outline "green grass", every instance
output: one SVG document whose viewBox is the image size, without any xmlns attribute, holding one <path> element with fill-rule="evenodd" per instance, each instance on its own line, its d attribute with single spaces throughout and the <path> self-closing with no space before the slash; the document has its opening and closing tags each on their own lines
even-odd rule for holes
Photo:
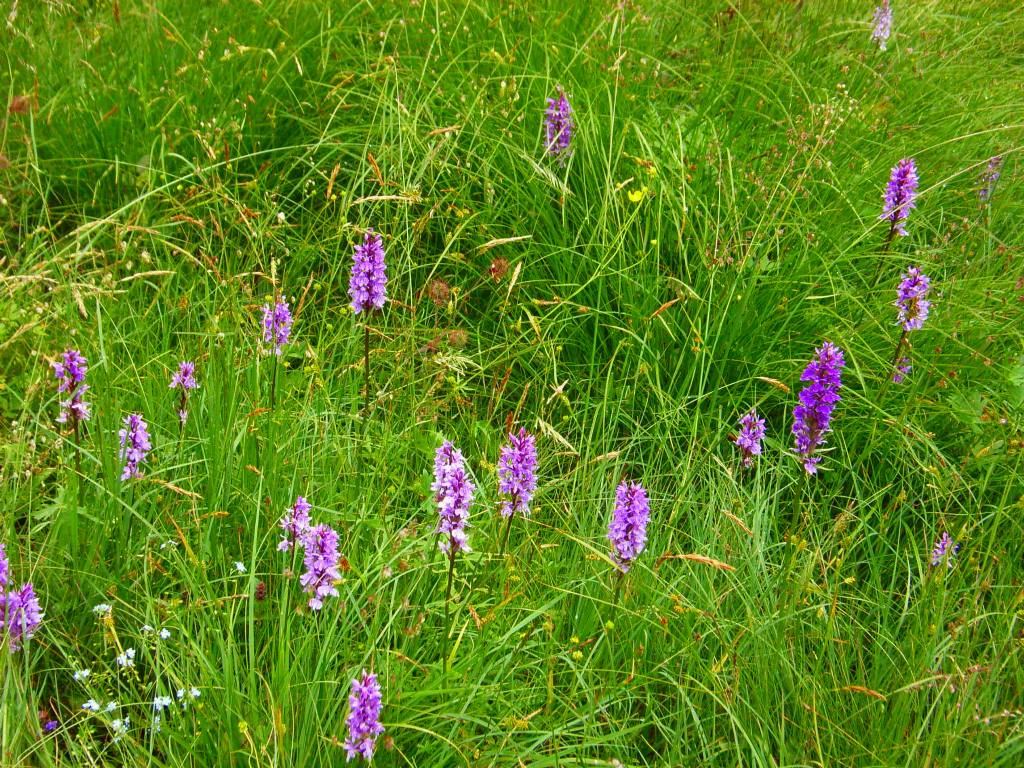
<svg viewBox="0 0 1024 768">
<path fill-rule="evenodd" d="M 379 673 L 385 696 L 377 765 L 1019 766 L 1024 759 L 1024 286 L 1021 267 L 1024 34 L 1014 0 L 899 2 L 888 52 L 870 43 L 871 2 L 560 2 L 75 1 L 19 4 L 0 35 L 8 85 L 0 137 L 0 534 L 19 582 L 32 579 L 47 618 L 24 651 L 0 650 L 0 765 L 340 765 L 350 679 L 364 667 Z M 338 598 L 314 615 L 277 544 L 279 518 L 301 493 L 339 534 L 348 564 Z M 789 449 L 800 372 L 824 338 L 845 349 L 848 367 L 822 474 L 808 479 Z M 444 639 L 446 561 L 435 547 L 432 454 L 444 437 L 463 449 L 480 490 L 471 516 L 471 553 L 456 562 L 450 641 Z M 373 323 L 371 414 L 362 418 L 362 329 L 347 306 L 351 247 L 368 225 L 385 234 L 392 303 Z M 516 520 L 504 554 L 494 464 L 510 424 L 538 434 L 541 479 L 532 519 Z M 617 602 L 606 534 L 616 485 L 628 477 L 648 486 L 653 513 L 648 544 Z M 893 303 L 900 274 L 917 263 L 934 279 L 934 307 L 925 329 L 912 334 L 914 372 L 903 386 L 885 384 L 898 334 Z M 70 346 L 87 355 L 94 415 L 78 446 L 55 422 L 59 400 L 49 363 Z M 923 190 L 904 237 L 882 254 L 881 195 L 891 167 L 903 156 L 916 157 Z M 258 354 L 260 306 L 278 290 L 298 313 L 270 409 L 273 358 Z M 543 157 L 542 109 L 559 84 L 571 95 L 578 129 L 565 167 Z M 155 445 L 144 479 L 121 483 L 117 431 L 129 411 L 146 415 Z M 769 421 L 764 457 L 743 475 L 731 441 L 739 415 L 754 405 Z M 180 359 L 195 359 L 200 385 L 180 439 L 170 373 Z M 166 714 L 159 735 L 148 732 L 153 697 L 196 686 L 202 694 L 190 709 Z M 113 744 L 107 715 L 80 711 L 86 699 L 116 700 L 133 728 Z M 944 529 L 964 545 L 952 569 L 929 567 L 930 547 Z M 1006 157 L 991 204 L 978 202 L 979 177 L 993 154 Z M 127 646 L 138 650 L 134 670 L 119 672 L 114 659 Z M 172 629 L 166 642 L 139 631 L 143 624 Z M 446 301 L 430 300 L 431 280 L 451 288 Z M 90 610 L 101 601 L 114 606 L 108 622 Z M 61 724 L 43 736 L 40 710 Z M 731 568 L 673 556 L 696 553 Z"/>
</svg>

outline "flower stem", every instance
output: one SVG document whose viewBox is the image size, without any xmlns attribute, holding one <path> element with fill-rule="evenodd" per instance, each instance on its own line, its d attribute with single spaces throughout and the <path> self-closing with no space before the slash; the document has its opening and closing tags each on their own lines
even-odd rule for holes
<svg viewBox="0 0 1024 768">
<path fill-rule="evenodd" d="M 449 541 L 449 566 L 445 598 L 445 628 L 443 638 L 443 651 L 442 668 L 445 675 L 449 670 L 449 639 L 451 626 L 450 605 L 450 600 L 453 583 L 455 556 L 454 542 Z"/>
<path fill-rule="evenodd" d="M 882 257 L 889 251 L 897 230 L 895 221 L 892 223 L 881 248 L 875 274 L 871 282 L 872 286 L 876 285 L 881 274 L 883 262 Z"/>
<path fill-rule="evenodd" d="M 502 541 L 501 553 L 503 557 L 507 548 L 510 537 L 510 533 L 514 516 L 514 510 L 508 517 Z"/>
<path fill-rule="evenodd" d="M 364 403 L 364 415 L 368 416 L 369 412 L 370 394 L 370 334 L 369 321 L 364 326 L 364 382 L 365 386 Z"/>
<path fill-rule="evenodd" d="M 276 385 L 278 361 L 278 356 L 275 354 L 271 378 L 270 406 L 272 411 L 275 407 L 276 397 Z"/>
<path fill-rule="evenodd" d="M 879 401 L 881 401 L 892 379 L 901 355 L 902 350 L 906 342 L 908 335 L 908 331 L 904 329 L 896 346 L 893 357 L 888 367 L 888 371 L 878 395 Z"/>
</svg>

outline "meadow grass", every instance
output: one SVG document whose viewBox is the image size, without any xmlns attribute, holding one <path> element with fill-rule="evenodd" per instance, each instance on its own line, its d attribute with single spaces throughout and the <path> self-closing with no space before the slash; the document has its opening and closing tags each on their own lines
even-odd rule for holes
<svg viewBox="0 0 1024 768">
<path fill-rule="evenodd" d="M 17 582 L 33 581 L 47 618 L 21 651 L 0 647 L 2 765 L 333 765 L 342 763 L 349 682 L 364 668 L 380 676 L 385 730 L 374 761 L 386 765 L 1018 766 L 1024 762 L 1024 464 L 1024 283 L 1020 165 L 1024 33 L 1016 0 L 898 2 L 887 52 L 870 41 L 872 2 L 532 2 L 240 0 L 6 3 L 2 52 L 9 83 L 0 137 L 0 530 Z M 844 385 L 819 475 L 808 477 L 792 451 L 792 415 L 803 369 L 824 339 L 845 350 Z M 278 521 L 300 494 L 313 503 L 312 519 L 339 530 L 345 563 L 338 596 L 313 613 L 299 584 L 300 556 L 277 552 Z M 478 489 L 470 520 L 470 551 L 455 561 L 449 635 L 445 637 L 447 559 L 437 548 L 432 456 L 444 438 L 461 448 Z M 364 413 L 363 328 L 346 295 L 352 248 L 369 226 L 384 235 L 391 302 L 372 321 L 370 410 Z M 506 549 L 494 465 L 509 430 L 522 425 L 538 436 L 539 486 L 530 519 L 514 519 Z M 617 589 L 606 533 L 617 484 L 642 480 L 653 508 L 647 547 Z M 897 281 L 911 264 L 932 276 L 932 313 L 912 337 L 913 373 L 891 385 Z M 68 347 L 86 354 L 93 414 L 77 443 L 62 425 L 51 363 Z M 892 165 L 914 156 L 922 191 L 903 236 L 883 251 L 882 193 Z M 131 411 L 147 418 L 155 445 L 143 478 L 122 482 L 117 430 Z M 576 129 L 567 163 L 544 157 L 542 110 L 561 85 L 573 104 Z M 286 295 L 296 318 L 282 357 L 261 353 L 260 308 Z M 755 406 L 768 422 L 764 454 L 745 472 L 733 441 L 739 416 Z M 181 431 L 170 374 L 188 358 L 200 382 Z M 930 566 L 931 545 L 946 530 L 962 547 L 951 568 Z M 980 178 L 991 155 L 1006 158 L 994 194 L 979 201 Z M 155 732 L 152 703 L 160 695 L 176 700 Z M 118 702 L 116 713 L 82 711 L 86 700 Z M 128 715 L 132 727 L 115 742 L 110 722 Z M 128 647 L 137 650 L 133 668 L 114 662 Z"/>
</svg>

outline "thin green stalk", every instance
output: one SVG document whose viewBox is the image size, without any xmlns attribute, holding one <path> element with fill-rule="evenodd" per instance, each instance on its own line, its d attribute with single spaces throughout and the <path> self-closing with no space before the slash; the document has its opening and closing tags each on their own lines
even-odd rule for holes
<svg viewBox="0 0 1024 768">
<path fill-rule="evenodd" d="M 370 396 L 370 331 L 369 324 L 367 321 L 364 326 L 364 385 L 365 389 L 364 398 L 364 415 L 368 416 L 369 412 Z"/>
<path fill-rule="evenodd" d="M 511 527 L 514 516 L 514 512 L 509 515 L 504 529 L 504 533 L 502 538 L 501 555 L 504 556 L 506 552 L 510 536 Z"/>
<path fill-rule="evenodd" d="M 445 628 L 443 638 L 443 649 L 442 668 L 445 675 L 449 670 L 449 638 L 451 626 L 450 605 L 450 600 L 453 583 L 454 568 L 455 560 L 455 550 L 453 542 L 449 541 L 449 566 L 445 596 Z"/>
</svg>

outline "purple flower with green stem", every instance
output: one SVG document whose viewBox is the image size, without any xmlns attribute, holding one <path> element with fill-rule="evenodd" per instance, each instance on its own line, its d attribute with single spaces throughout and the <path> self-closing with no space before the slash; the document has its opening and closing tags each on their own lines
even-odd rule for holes
<svg viewBox="0 0 1024 768">
<path fill-rule="evenodd" d="M 282 355 L 282 348 L 289 343 L 293 320 L 287 301 L 283 299 L 277 299 L 272 307 L 269 303 L 264 305 L 262 322 L 264 343 L 272 347 L 273 353 L 277 356 Z"/>
<path fill-rule="evenodd" d="M 346 721 L 350 735 L 343 744 L 347 754 L 347 762 L 359 756 L 368 762 L 372 760 L 378 736 L 385 730 L 380 721 L 382 706 L 382 692 L 376 675 L 363 670 L 360 675 L 352 680 L 349 700 L 349 713 Z"/>
<path fill-rule="evenodd" d="M 355 314 L 370 313 L 383 309 L 387 299 L 386 287 L 387 283 L 385 252 L 381 236 L 370 228 L 365 232 L 363 242 L 355 246 L 349 288 L 352 309 Z"/>
<path fill-rule="evenodd" d="M 911 210 L 916 207 L 916 199 L 919 182 L 914 158 L 903 158 L 893 168 L 883 198 L 883 211 L 879 218 L 891 223 L 885 245 L 886 249 L 895 235 L 906 236 L 905 222 Z"/>
<path fill-rule="evenodd" d="M 15 590 L 0 595 L 0 633 L 6 634 L 10 650 L 15 651 L 23 647 L 26 641 L 31 639 L 43 621 L 43 611 L 31 582 Z"/>
<path fill-rule="evenodd" d="M 0 541 L 0 597 L 2 597 L 4 591 L 10 582 L 10 565 L 8 557 L 6 553 L 5 545 Z"/>
<path fill-rule="evenodd" d="M 278 550 L 283 552 L 292 551 L 297 543 L 301 543 L 310 528 L 310 518 L 309 513 L 312 507 L 304 497 L 298 496 L 295 503 L 281 520 L 279 525 L 285 533 L 278 545 Z"/>
<path fill-rule="evenodd" d="M 290 336 L 293 323 L 293 318 L 286 299 L 277 299 L 273 306 L 266 304 L 263 308 L 263 338 L 264 344 L 269 345 L 275 356 L 275 362 L 271 376 L 270 407 L 275 408 L 276 399 L 277 359 L 281 356 L 283 347 L 290 342 Z"/>
<path fill-rule="evenodd" d="M 743 467 L 748 468 L 753 464 L 754 457 L 761 455 L 762 449 L 761 442 L 765 436 L 765 419 L 759 418 L 756 409 L 752 409 L 739 418 L 740 431 L 734 441 L 735 445 L 741 449 Z"/>
<path fill-rule="evenodd" d="M 996 184 L 1001 176 L 1001 170 L 1004 159 L 1001 155 L 997 155 L 990 158 L 986 168 L 981 178 L 981 186 L 979 190 L 979 198 L 983 203 L 989 201 L 995 189 Z"/>
<path fill-rule="evenodd" d="M 370 331 L 369 318 L 373 312 L 382 310 L 387 300 L 386 289 L 387 280 L 384 248 L 382 238 L 371 227 L 365 233 L 363 242 L 355 246 L 350 279 L 349 292 L 353 313 L 357 315 L 363 313 L 366 318 L 364 325 L 364 413 L 368 414 L 370 397 Z"/>
<path fill-rule="evenodd" d="M 437 531 L 440 535 L 439 544 L 441 551 L 453 557 L 460 551 L 470 551 L 466 529 L 468 524 L 469 510 L 475 491 L 475 487 L 466 470 L 463 455 L 451 442 L 446 440 L 438 449 L 435 455 L 435 479 L 432 487 L 438 507 L 439 521 Z"/>
<path fill-rule="evenodd" d="M 537 454 L 535 437 L 527 432 L 524 428 L 520 428 L 519 432 L 510 434 L 506 445 L 501 448 L 497 470 L 499 481 L 499 492 L 507 497 L 501 501 L 501 514 L 508 519 L 504 540 L 507 544 L 513 518 L 517 513 L 527 518 L 530 514 L 530 503 L 537 484 L 535 472 L 537 467 Z"/>
<path fill-rule="evenodd" d="M 124 427 L 119 431 L 120 449 L 120 459 L 125 462 L 120 479 L 123 481 L 132 478 L 142 477 L 140 466 L 147 461 L 148 454 L 152 447 L 148 426 L 141 414 L 133 413 L 125 417 L 123 421 Z"/>
<path fill-rule="evenodd" d="M 650 516 L 650 508 L 646 491 L 640 483 L 623 481 L 616 489 L 616 500 L 607 536 L 613 547 L 613 558 L 622 574 L 628 572 L 632 563 L 645 548 L 647 536 L 647 528 Z"/>
<path fill-rule="evenodd" d="M 875 8 L 873 19 L 874 29 L 873 27 L 872 38 L 877 44 L 881 51 L 886 51 L 887 47 L 887 43 L 891 33 L 892 19 L 892 10 L 888 0 L 882 0 L 882 4 Z"/>
<path fill-rule="evenodd" d="M 59 360 L 50 364 L 58 381 L 58 393 L 67 394 L 68 398 L 61 402 L 61 411 L 57 419 L 60 424 L 71 422 L 77 435 L 79 423 L 88 421 L 91 416 L 89 403 L 85 402 L 83 397 L 88 388 L 85 379 L 88 367 L 86 358 L 77 350 L 69 349 L 64 352 Z"/>
<path fill-rule="evenodd" d="M 322 524 L 309 529 L 302 538 L 301 542 L 305 550 L 304 563 L 306 570 L 299 580 L 305 591 L 311 595 L 307 605 L 316 612 L 323 607 L 323 599 L 328 596 L 339 596 L 335 583 L 342 578 L 339 569 L 340 554 L 338 548 L 338 534 L 329 526 Z"/>
<path fill-rule="evenodd" d="M 954 542 L 947 532 L 943 531 L 932 550 L 931 565 L 935 567 L 945 562 L 949 568 L 953 568 L 953 559 L 960 549 L 959 543 Z"/>
<path fill-rule="evenodd" d="M 547 99 L 547 105 L 544 122 L 545 136 L 545 151 L 550 155 L 557 158 L 564 163 L 565 158 L 571 153 L 571 142 L 575 126 L 572 115 L 572 110 L 565 92 L 559 85 L 557 91 L 557 97 Z"/>
<path fill-rule="evenodd" d="M 439 512 L 438 541 L 439 548 L 448 556 L 449 564 L 445 600 L 445 623 L 443 668 L 447 670 L 448 660 L 447 645 L 450 632 L 450 601 L 456 556 L 459 551 L 470 552 L 466 530 L 475 487 L 468 475 L 462 454 L 450 441 L 445 440 L 435 453 L 435 478 L 432 487 Z"/>
<path fill-rule="evenodd" d="M 24 643 L 32 637 L 40 625 L 44 615 L 31 582 L 23 584 L 20 588 L 7 591 L 6 587 L 12 583 L 9 562 L 2 545 L 0 545 L 0 587 L 4 588 L 0 592 L 0 641 L 6 635 L 10 651 L 16 651 L 23 647 Z"/>
<path fill-rule="evenodd" d="M 930 278 L 917 267 L 911 266 L 903 276 L 897 290 L 897 297 L 894 303 L 898 310 L 897 321 L 902 327 L 901 335 L 896 347 L 892 362 L 894 369 L 891 380 L 895 383 L 901 383 L 909 373 L 911 368 L 909 357 L 901 353 L 910 347 L 908 335 L 911 331 L 920 330 L 927 319 L 931 304 L 927 297 L 930 291 Z"/>
<path fill-rule="evenodd" d="M 171 379 L 169 388 L 180 390 L 179 408 L 178 412 L 180 423 L 183 427 L 188 416 L 187 405 L 188 392 L 197 389 L 199 385 L 194 376 L 195 370 L 195 363 L 188 361 L 183 361 L 179 363 L 178 370 L 173 373 Z"/>
<path fill-rule="evenodd" d="M 841 372 L 845 364 L 843 351 L 826 340 L 821 347 L 815 350 L 815 355 L 800 378 L 809 385 L 799 392 L 799 403 L 794 410 L 794 422 L 792 430 L 795 440 L 795 452 L 801 457 L 805 471 L 809 474 L 815 474 L 821 459 L 816 453 L 825 443 L 825 436 L 831 429 L 831 419 L 835 406 L 840 400 Z"/>
</svg>

